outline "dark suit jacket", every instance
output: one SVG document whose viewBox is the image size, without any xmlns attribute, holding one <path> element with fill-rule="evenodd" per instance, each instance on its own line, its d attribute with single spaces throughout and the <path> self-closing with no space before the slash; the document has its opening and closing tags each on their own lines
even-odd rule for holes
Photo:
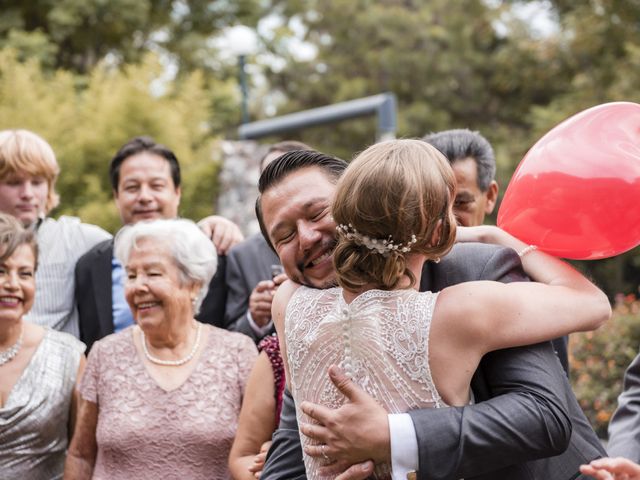
<svg viewBox="0 0 640 480">
<path fill-rule="evenodd" d="M 578 477 L 578 466 L 606 454 L 577 403 L 551 344 L 547 343 L 492 352 L 483 358 L 472 383 L 476 404 L 464 407 L 422 410 L 409 412 L 416 428 L 419 451 L 419 478 L 423 480 L 444 479 L 524 479 L 567 480 Z M 426 264 L 420 289 L 436 291 L 453 284 L 481 279 L 508 282 L 526 280 L 517 255 L 511 250 L 489 245 L 459 244 L 438 264 Z M 286 394 L 279 429 L 274 433 L 262 479 L 305 479 L 293 401 Z"/>
<path fill-rule="evenodd" d="M 610 422 L 608 431 L 609 435 L 609 442 L 607 448 L 611 456 L 624 456 L 636 462 L 640 462 L 640 354 L 637 355 L 629 366 L 624 377 L 624 385 L 622 394 L 618 397 L 618 406 Z"/>
<path fill-rule="evenodd" d="M 108 240 L 98 244 L 81 257 L 76 264 L 75 275 L 75 296 L 79 314 L 80 338 L 87 346 L 87 352 L 91 349 L 92 343 L 114 332 L 114 326 L 112 310 L 112 274 L 113 240 Z M 226 288 L 224 282 L 224 275 L 226 258 L 218 255 L 218 265 L 216 273 L 210 284 L 209 291 L 202 304 L 200 312 L 197 317 L 200 321 L 224 328 L 223 318 L 226 295 Z"/>
<path fill-rule="evenodd" d="M 249 305 L 249 298 L 256 285 L 263 280 L 268 280 L 272 279 L 271 265 L 280 265 L 279 258 L 267 244 L 262 234 L 258 233 L 249 237 L 243 242 L 235 246 L 227 254 L 226 283 L 228 291 L 225 312 L 225 323 L 229 325 L 229 329 L 243 333 L 253 338 L 256 343 L 260 341 L 262 337 L 257 335 L 250 325 L 247 316 Z M 265 335 L 271 335 L 275 330 L 273 325 Z"/>
</svg>

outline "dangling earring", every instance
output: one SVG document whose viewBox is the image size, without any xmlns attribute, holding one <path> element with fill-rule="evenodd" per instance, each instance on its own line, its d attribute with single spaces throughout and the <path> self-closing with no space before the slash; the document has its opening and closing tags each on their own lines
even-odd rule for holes
<svg viewBox="0 0 640 480">
<path fill-rule="evenodd" d="M 433 262 L 437 264 L 440 263 L 440 259 L 441 261 L 440 257 L 437 257 L 433 259 Z"/>
</svg>

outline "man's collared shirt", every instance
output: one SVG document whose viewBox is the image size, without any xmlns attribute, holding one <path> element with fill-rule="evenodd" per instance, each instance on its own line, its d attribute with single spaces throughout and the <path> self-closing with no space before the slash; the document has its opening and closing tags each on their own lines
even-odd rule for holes
<svg viewBox="0 0 640 480">
<path fill-rule="evenodd" d="M 125 272 L 119 261 L 114 257 L 112 257 L 112 311 L 114 328 L 114 332 L 118 332 L 131 325 L 133 325 L 134 321 L 131 311 L 124 294 Z"/>
</svg>

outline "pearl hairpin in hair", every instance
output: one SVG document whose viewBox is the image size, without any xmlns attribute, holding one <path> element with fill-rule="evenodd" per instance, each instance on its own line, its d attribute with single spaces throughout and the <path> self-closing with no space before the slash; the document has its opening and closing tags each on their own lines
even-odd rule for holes
<svg viewBox="0 0 640 480">
<path fill-rule="evenodd" d="M 386 239 L 376 239 L 360 233 L 349 223 L 348 225 L 342 224 L 337 225 L 336 229 L 344 234 L 347 239 L 354 240 L 359 244 L 364 246 L 371 250 L 380 254 L 385 255 L 393 251 L 398 251 L 404 253 L 411 252 L 411 246 L 417 242 L 416 234 L 412 234 L 411 239 L 406 242 L 394 242 L 390 234 Z"/>
</svg>

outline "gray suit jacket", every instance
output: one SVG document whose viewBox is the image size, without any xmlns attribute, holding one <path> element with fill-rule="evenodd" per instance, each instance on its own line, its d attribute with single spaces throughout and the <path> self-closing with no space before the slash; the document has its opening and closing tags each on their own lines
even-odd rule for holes
<svg viewBox="0 0 640 480">
<path fill-rule="evenodd" d="M 249 237 L 243 242 L 235 246 L 228 252 L 226 272 L 227 298 L 225 312 L 225 323 L 229 329 L 243 333 L 253 338 L 256 343 L 262 338 L 251 328 L 247 316 L 249 305 L 249 298 L 254 288 L 261 280 L 271 280 L 271 265 L 280 264 L 279 259 L 267 244 L 262 235 L 258 233 Z M 270 335 L 275 331 L 273 327 L 264 335 Z"/>
<path fill-rule="evenodd" d="M 618 407 L 613 416 L 609 425 L 608 431 L 609 435 L 609 442 L 607 448 L 610 456 L 621 456 L 626 457 L 636 462 L 640 462 L 640 354 L 638 354 L 628 368 L 625 374 L 623 392 L 618 399 Z"/>
<path fill-rule="evenodd" d="M 541 479 L 564 480 L 579 478 L 578 466 L 606 454 L 577 403 L 551 344 L 547 343 L 493 352 L 484 357 L 473 379 L 472 386 L 477 404 L 459 408 L 431 409 L 409 412 L 416 428 L 419 451 L 419 476 L 421 480 L 472 478 L 479 479 Z M 507 282 L 526 280 L 517 255 L 511 250 L 488 245 L 459 244 L 438 264 L 426 264 L 420 288 L 436 291 L 453 284 L 481 279 Z M 280 426 L 273 436 L 273 442 L 261 479 L 305 479 L 293 402 L 289 395 L 285 395 Z"/>
</svg>

